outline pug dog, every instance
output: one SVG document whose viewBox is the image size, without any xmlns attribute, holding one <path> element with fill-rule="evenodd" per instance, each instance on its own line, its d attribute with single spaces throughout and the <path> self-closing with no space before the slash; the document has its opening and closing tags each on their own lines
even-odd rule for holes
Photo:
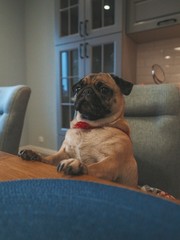
<svg viewBox="0 0 180 240">
<path fill-rule="evenodd" d="M 63 172 L 68 175 L 76 175 L 87 174 L 133 187 L 137 187 L 138 177 L 137 164 L 133 154 L 133 148 L 128 125 L 124 118 L 124 109 L 125 105 L 123 95 L 129 95 L 132 89 L 133 84 L 122 79 L 112 74 L 104 73 L 99 73 L 86 76 L 73 86 L 73 90 L 75 101 L 75 107 L 76 113 L 75 117 L 70 124 L 70 128 L 66 133 L 64 141 L 59 151 L 53 155 L 44 158 L 32 151 L 26 150 L 21 151 L 20 155 L 22 159 L 31 160 L 35 160 L 56 165 L 58 172 Z"/>
</svg>

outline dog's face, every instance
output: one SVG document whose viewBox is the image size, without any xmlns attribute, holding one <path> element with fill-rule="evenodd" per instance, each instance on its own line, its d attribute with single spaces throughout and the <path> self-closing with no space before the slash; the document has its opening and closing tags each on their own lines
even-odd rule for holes
<svg viewBox="0 0 180 240">
<path fill-rule="evenodd" d="M 133 84 L 122 79 L 114 75 L 105 73 L 100 73 L 96 74 L 91 74 L 85 77 L 73 86 L 73 92 L 75 96 L 75 110 L 81 114 L 82 119 L 92 120 L 93 121 L 104 118 L 110 116 L 114 114 L 118 111 L 123 111 L 124 107 L 124 103 L 123 99 L 122 94 L 128 95 L 132 90 Z"/>
</svg>

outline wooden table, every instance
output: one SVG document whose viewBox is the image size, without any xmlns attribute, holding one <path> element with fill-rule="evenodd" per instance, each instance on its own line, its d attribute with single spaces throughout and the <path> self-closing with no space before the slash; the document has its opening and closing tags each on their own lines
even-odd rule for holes
<svg viewBox="0 0 180 240">
<path fill-rule="evenodd" d="M 76 176 L 71 176 L 65 175 L 62 173 L 56 171 L 56 167 L 51 165 L 39 162 L 33 161 L 26 161 L 21 159 L 20 157 L 3 152 L 0 151 L 0 181 L 18 180 L 25 179 L 40 179 L 49 178 L 54 179 L 58 178 L 67 179 L 80 180 L 97 182 L 107 184 L 114 186 L 122 186 L 122 185 L 105 180 L 94 177 L 88 175 Z"/>
</svg>

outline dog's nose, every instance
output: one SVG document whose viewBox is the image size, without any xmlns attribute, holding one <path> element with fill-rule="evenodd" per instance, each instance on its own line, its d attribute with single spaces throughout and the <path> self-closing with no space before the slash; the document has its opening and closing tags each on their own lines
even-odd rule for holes
<svg viewBox="0 0 180 240">
<path fill-rule="evenodd" d="M 89 87 L 89 88 L 84 89 L 83 94 L 87 96 L 93 95 L 93 93 L 94 93 L 92 88 Z"/>
</svg>

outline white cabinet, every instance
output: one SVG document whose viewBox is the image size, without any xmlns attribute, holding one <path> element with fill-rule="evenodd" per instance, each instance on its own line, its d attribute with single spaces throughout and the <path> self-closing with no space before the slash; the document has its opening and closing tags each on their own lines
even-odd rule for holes
<svg viewBox="0 0 180 240">
<path fill-rule="evenodd" d="M 126 21 L 127 29 L 126 27 L 127 33 L 132 33 L 150 30 L 174 25 L 180 23 L 180 1 L 178 0 L 127 0 L 126 5 L 127 3 Z"/>
<path fill-rule="evenodd" d="M 56 22 L 56 45 L 66 43 L 78 41 L 82 41 L 82 40 L 96 37 L 121 31 L 122 29 L 122 0 L 55 0 Z"/>
<path fill-rule="evenodd" d="M 121 56 L 122 20 L 122 0 L 56 0 L 55 9 L 56 7 L 56 41 L 57 83 L 58 104 L 57 109 L 59 133 L 59 140 L 58 138 L 59 145 L 62 140 L 65 132 L 69 125 L 70 120 L 72 120 L 74 113 L 72 98 L 72 91 L 71 93 L 72 85 L 74 84 L 85 75 L 94 72 L 107 72 L 114 73 L 121 76 Z"/>
</svg>

